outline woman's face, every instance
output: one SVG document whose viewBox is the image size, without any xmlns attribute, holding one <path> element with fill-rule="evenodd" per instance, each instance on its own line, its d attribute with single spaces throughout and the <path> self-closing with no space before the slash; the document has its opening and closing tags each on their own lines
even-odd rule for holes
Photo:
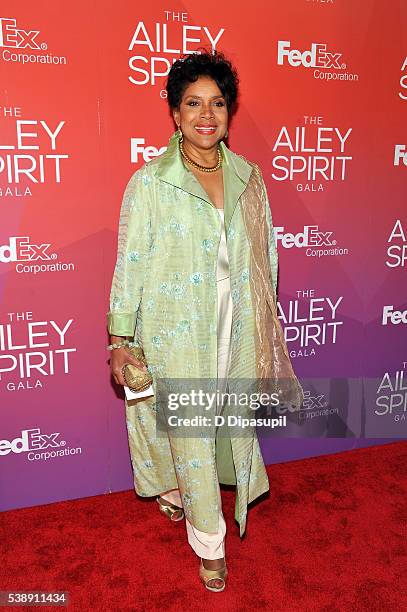
<svg viewBox="0 0 407 612">
<path fill-rule="evenodd" d="M 193 83 L 189 84 L 184 93 L 178 110 L 173 111 L 174 120 L 180 127 L 184 136 L 184 143 L 188 143 L 198 148 L 207 149 L 214 147 L 219 141 L 223 139 L 226 133 L 228 121 L 228 112 L 225 99 L 215 81 L 211 77 L 201 76 Z"/>
</svg>

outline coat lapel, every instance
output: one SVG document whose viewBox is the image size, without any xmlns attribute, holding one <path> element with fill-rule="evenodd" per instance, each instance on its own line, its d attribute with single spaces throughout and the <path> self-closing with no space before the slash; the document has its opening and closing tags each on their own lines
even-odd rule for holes
<svg viewBox="0 0 407 612">
<path fill-rule="evenodd" d="M 157 176 L 161 180 L 177 187 L 205 201 L 213 207 L 213 205 L 205 191 L 193 173 L 185 167 L 179 148 L 179 136 L 178 131 L 171 136 L 167 150 L 158 158 L 157 169 Z M 228 149 L 222 140 L 220 146 L 224 161 L 223 166 L 225 221 L 226 230 L 231 221 L 235 209 L 239 199 L 245 189 L 250 177 L 252 169 L 252 165 Z"/>
</svg>

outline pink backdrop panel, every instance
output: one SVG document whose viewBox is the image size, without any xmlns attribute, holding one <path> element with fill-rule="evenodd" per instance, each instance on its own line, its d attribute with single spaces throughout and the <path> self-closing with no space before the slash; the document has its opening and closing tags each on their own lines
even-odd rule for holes
<svg viewBox="0 0 407 612">
<path fill-rule="evenodd" d="M 114 388 L 109 371 L 106 323 L 111 279 L 115 262 L 118 218 L 124 188 L 133 172 L 148 160 L 164 151 L 174 127 L 165 96 L 166 73 L 180 54 L 203 46 L 224 51 L 238 69 L 240 81 L 239 109 L 230 126 L 228 145 L 261 167 L 267 185 L 279 254 L 279 312 L 295 370 L 301 378 L 308 398 L 303 417 L 309 420 L 300 439 L 260 439 L 266 463 L 301 458 L 405 436 L 407 407 L 405 383 L 407 225 L 405 211 L 407 163 L 405 121 L 407 98 L 407 9 L 403 1 L 368 0 L 363 3 L 299 0 L 288 3 L 254 0 L 247 9 L 230 2 L 155 2 L 144 8 L 132 2 L 72 2 L 59 5 L 46 0 L 14 2 L 3 0 L 0 18 L 0 201 L 0 511 L 130 488 L 133 478 L 127 442 L 122 389 Z M 319 408 L 331 410 L 329 418 L 318 412 Z"/>
</svg>

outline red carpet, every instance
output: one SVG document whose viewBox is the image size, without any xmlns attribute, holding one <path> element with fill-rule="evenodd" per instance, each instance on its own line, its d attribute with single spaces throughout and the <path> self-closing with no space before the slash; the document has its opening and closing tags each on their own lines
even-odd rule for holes
<svg viewBox="0 0 407 612">
<path fill-rule="evenodd" d="M 226 591 L 216 594 L 205 591 L 197 580 L 198 561 L 187 543 L 184 522 L 172 524 L 159 513 L 155 501 L 138 499 L 132 491 L 1 513 L 0 518 L 2 528 L 0 582 L 0 590 L 65 590 L 70 592 L 69 612 L 162 610 L 175 611 L 244 611 L 248 610 L 342 612 L 407 611 L 407 443 L 402 442 L 268 467 L 272 495 L 250 509 L 247 535 L 240 544 L 237 527 L 233 520 L 233 491 L 222 491 L 224 512 L 228 526 L 226 550 L 230 574 Z M 66 610 L 47 606 L 40 610 Z M 31 606 L 18 609 L 33 610 Z"/>
</svg>

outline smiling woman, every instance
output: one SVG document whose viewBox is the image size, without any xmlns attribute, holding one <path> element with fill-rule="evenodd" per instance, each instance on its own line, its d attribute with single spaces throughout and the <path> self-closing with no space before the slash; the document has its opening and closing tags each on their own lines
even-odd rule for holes
<svg viewBox="0 0 407 612">
<path fill-rule="evenodd" d="M 142 367 L 128 349 L 127 339 L 131 338 L 141 345 L 153 380 L 154 395 L 134 404 L 126 401 L 126 418 L 136 492 L 142 496 L 157 496 L 160 511 L 174 521 L 185 519 L 189 545 L 201 559 L 199 575 L 207 590 L 222 591 L 226 583 L 225 541 L 226 525 L 222 511 L 220 484 L 236 485 L 235 517 L 239 524 L 241 536 L 245 532 L 248 504 L 268 490 L 269 484 L 254 425 L 246 430 L 201 427 L 195 437 L 168 427 L 164 436 L 157 434 L 157 414 L 162 412 L 157 396 L 157 383 L 163 379 L 183 379 L 187 390 L 189 380 L 213 381 L 221 397 L 228 388 L 230 395 L 251 391 L 253 380 L 260 381 L 256 391 L 263 390 L 263 382 L 271 380 L 281 399 L 299 409 L 303 398 L 302 390 L 293 371 L 276 309 L 277 253 L 267 192 L 258 166 L 231 151 L 225 144 L 230 116 L 235 110 L 238 80 L 235 69 L 221 53 L 202 52 L 187 55 L 174 63 L 168 76 L 167 98 L 177 129 L 163 154 L 148 162 L 131 177 L 124 194 L 120 217 L 117 262 L 113 278 L 108 318 L 112 352 L 111 367 L 117 384 L 125 385 L 122 370 L 127 363 Z M 252 410 L 218 401 L 205 414 L 212 424 L 217 415 L 235 413 L 242 417 L 251 416 Z M 184 415 L 178 409 L 177 418 Z"/>
<path fill-rule="evenodd" d="M 227 131 L 228 113 L 225 99 L 217 84 L 209 77 L 202 76 L 196 82 L 189 85 L 181 100 L 178 110 L 174 110 L 173 115 L 178 126 L 182 128 L 185 139 L 188 143 L 188 147 L 197 148 L 196 155 L 202 154 L 202 148 L 209 149 L 213 154 L 213 147 L 217 145 L 218 139 L 224 137 Z"/>
</svg>

